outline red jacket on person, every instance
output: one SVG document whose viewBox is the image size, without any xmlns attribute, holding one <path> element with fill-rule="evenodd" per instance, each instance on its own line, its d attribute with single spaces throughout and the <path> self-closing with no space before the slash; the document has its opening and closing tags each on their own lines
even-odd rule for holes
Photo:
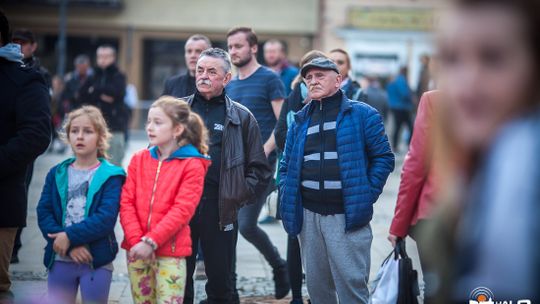
<svg viewBox="0 0 540 304">
<path fill-rule="evenodd" d="M 437 101 L 439 93 L 436 91 L 425 92 L 420 101 L 409 150 L 403 164 L 400 184 L 395 212 L 390 229 L 390 234 L 400 237 L 408 236 L 409 228 L 417 223 L 421 219 L 425 219 L 429 217 L 433 208 L 436 191 L 436 185 L 435 176 L 432 164 L 433 143 L 431 139 L 432 123 L 435 113 L 434 105 Z"/>
<path fill-rule="evenodd" d="M 181 147 L 165 160 L 159 160 L 157 146 L 137 152 L 130 161 L 127 179 L 123 187 L 120 204 L 120 220 L 125 236 L 121 247 L 129 251 L 134 245 L 140 242 L 142 237 L 147 237 L 153 240 L 158 246 L 155 252 L 156 256 L 175 257 L 186 257 L 192 255 L 192 250 L 189 223 L 198 205 L 203 189 L 205 176 L 210 163 L 208 157 L 201 155 L 195 147 L 191 145 Z"/>
</svg>

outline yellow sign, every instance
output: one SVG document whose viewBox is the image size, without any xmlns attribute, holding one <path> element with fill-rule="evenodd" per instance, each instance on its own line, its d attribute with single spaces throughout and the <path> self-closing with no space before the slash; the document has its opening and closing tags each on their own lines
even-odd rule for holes
<svg viewBox="0 0 540 304">
<path fill-rule="evenodd" d="M 397 30 L 428 31 L 432 30 L 434 23 L 434 12 L 430 9 L 405 9 L 379 8 L 357 7 L 358 8 L 353 8 L 348 11 L 348 25 L 355 28 L 368 29 Z"/>
</svg>

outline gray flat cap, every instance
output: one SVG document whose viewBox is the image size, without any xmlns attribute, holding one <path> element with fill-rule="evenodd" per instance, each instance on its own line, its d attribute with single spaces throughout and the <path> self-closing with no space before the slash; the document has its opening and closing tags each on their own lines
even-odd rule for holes
<svg viewBox="0 0 540 304">
<path fill-rule="evenodd" d="M 310 69 L 315 68 L 317 68 L 327 70 L 332 70 L 339 74 L 339 71 L 337 65 L 331 60 L 327 58 L 321 57 L 312 60 L 304 65 L 301 69 L 301 76 L 304 77 Z"/>
</svg>

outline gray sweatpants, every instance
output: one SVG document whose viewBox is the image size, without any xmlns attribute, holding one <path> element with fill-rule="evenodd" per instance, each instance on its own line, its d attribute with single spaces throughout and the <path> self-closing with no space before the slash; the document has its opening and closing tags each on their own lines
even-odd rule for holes
<svg viewBox="0 0 540 304">
<path fill-rule="evenodd" d="M 370 251 L 372 239 L 372 232 L 369 224 L 357 230 L 350 232 L 345 232 L 345 218 L 343 214 L 326 216 L 317 214 L 305 209 L 302 230 L 299 236 L 302 258 L 306 273 L 306 283 L 311 303 L 316 304 L 337 304 L 339 297 L 339 302 L 345 304 L 368 303 L 369 297 L 368 284 L 370 268 Z"/>
</svg>

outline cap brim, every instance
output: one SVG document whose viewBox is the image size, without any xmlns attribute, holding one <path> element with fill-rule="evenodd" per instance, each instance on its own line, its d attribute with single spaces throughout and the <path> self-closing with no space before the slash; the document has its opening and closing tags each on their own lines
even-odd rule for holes
<svg viewBox="0 0 540 304">
<path fill-rule="evenodd" d="M 335 72 L 339 74 L 339 72 L 337 69 L 325 66 L 321 66 L 313 64 L 308 64 L 301 68 L 301 76 L 304 77 L 306 77 L 305 76 L 309 70 L 313 69 L 330 70 Z"/>
</svg>

